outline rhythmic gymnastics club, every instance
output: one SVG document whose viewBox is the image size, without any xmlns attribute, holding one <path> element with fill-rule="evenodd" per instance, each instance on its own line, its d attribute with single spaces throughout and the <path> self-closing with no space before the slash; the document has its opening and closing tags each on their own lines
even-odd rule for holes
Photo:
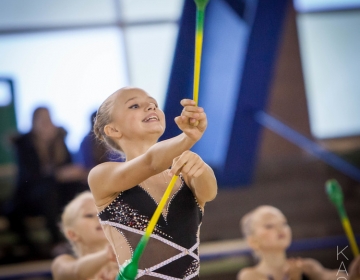
<svg viewBox="0 0 360 280">
<path fill-rule="evenodd" d="M 174 185 L 179 175 L 174 175 L 171 180 L 166 190 L 150 221 L 146 229 L 145 233 L 142 237 L 137 246 L 135 250 L 132 258 L 128 264 L 121 270 L 116 280 L 134 280 L 137 274 L 139 261 L 142 254 L 147 244 L 157 222 L 164 207 L 166 202 L 170 195 Z"/>
<path fill-rule="evenodd" d="M 134 280 L 137 274 L 139 261 L 142 254 L 147 244 L 155 226 L 165 205 L 178 178 L 178 175 L 173 175 L 173 176 L 161 200 L 154 213 L 144 234 L 138 244 L 135 250 L 132 258 L 129 263 L 124 266 L 121 270 L 116 279 L 119 280 Z M 195 51 L 194 70 L 194 76 L 193 99 L 196 103 L 197 106 L 198 100 L 199 85 L 200 75 L 201 57 L 202 51 L 203 33 L 203 29 L 205 8 L 209 0 L 194 0 L 197 8 L 196 19 Z"/>
<path fill-rule="evenodd" d="M 207 4 L 209 0 L 194 0 L 196 4 L 197 11 L 196 12 L 196 21 L 195 44 L 195 49 L 194 68 L 194 72 L 193 95 L 193 99 L 198 105 L 198 98 L 200 78 L 201 57 L 202 53 L 203 33 L 205 10 Z"/>
<path fill-rule="evenodd" d="M 359 250 L 352 229 L 350 222 L 347 216 L 343 202 L 343 194 L 341 188 L 339 184 L 335 179 L 331 179 L 326 182 L 326 191 L 331 201 L 335 206 L 337 209 L 344 229 L 351 247 L 354 257 L 358 256 L 359 254 Z"/>
</svg>

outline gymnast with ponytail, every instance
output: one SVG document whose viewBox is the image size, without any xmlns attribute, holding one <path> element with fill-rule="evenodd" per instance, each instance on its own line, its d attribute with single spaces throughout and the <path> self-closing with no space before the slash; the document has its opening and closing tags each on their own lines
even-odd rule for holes
<svg viewBox="0 0 360 280">
<path fill-rule="evenodd" d="M 158 142 L 165 129 L 165 115 L 158 107 L 157 101 L 142 89 L 134 87 L 126 87 L 118 90 L 109 96 L 98 109 L 94 127 L 94 132 L 99 140 L 105 142 L 110 148 L 126 155 L 126 162 L 106 162 L 98 165 L 89 172 L 88 182 L 96 204 L 100 221 L 108 240 L 113 247 L 120 269 L 129 261 L 140 239 L 144 234 L 149 222 L 173 175 L 180 175 L 162 212 L 139 263 L 137 279 L 152 279 L 156 278 L 167 279 L 179 278 L 184 279 L 198 279 L 199 269 L 199 257 L 198 253 L 200 228 L 206 202 L 213 200 L 217 193 L 217 183 L 212 169 L 197 154 L 190 151 L 194 144 L 200 140 L 207 127 L 207 118 L 203 108 L 197 106 L 195 101 L 188 99 L 181 100 L 182 111 L 175 121 L 181 132 L 178 136 Z"/>
</svg>

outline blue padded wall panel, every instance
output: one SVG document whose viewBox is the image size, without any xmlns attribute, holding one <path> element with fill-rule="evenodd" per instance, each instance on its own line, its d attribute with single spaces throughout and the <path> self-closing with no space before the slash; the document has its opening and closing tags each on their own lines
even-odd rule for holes
<svg viewBox="0 0 360 280">
<path fill-rule="evenodd" d="M 260 132 L 260 127 L 254 120 L 254 113 L 265 108 L 273 71 L 282 24 L 288 1 L 284 0 L 248 0 L 242 1 L 243 5 L 236 5 L 235 0 L 210 0 L 205 15 L 204 39 L 199 100 L 199 105 L 205 108 L 208 115 L 209 126 L 202 140 L 193 148 L 214 170 L 220 187 L 225 186 L 237 186 L 249 184 L 253 176 Z M 195 30 L 195 17 L 196 7 L 193 0 L 185 1 L 168 89 L 165 105 L 165 111 L 167 123 L 167 129 L 162 138 L 166 139 L 176 135 L 180 132 L 173 120 L 181 111 L 180 99 L 192 97 Z M 238 6 L 241 10 L 235 11 Z"/>
<path fill-rule="evenodd" d="M 160 140 L 166 139 L 178 135 L 180 131 L 174 122 L 174 118 L 181 113 L 182 107 L 180 104 L 181 99 L 186 98 L 192 98 L 193 64 L 194 57 L 195 19 L 196 7 L 193 1 L 185 0 L 182 15 L 179 26 L 179 30 L 172 67 L 169 79 L 167 94 L 164 106 L 164 110 L 166 118 L 166 130 Z"/>
<path fill-rule="evenodd" d="M 211 1 L 206 11 L 206 24 L 204 32 L 203 53 L 199 98 L 199 106 L 205 107 L 208 118 L 208 128 L 202 139 L 196 144 L 192 150 L 197 153 L 211 166 L 215 169 L 222 172 L 225 166 L 226 158 L 237 102 L 237 94 L 239 90 L 248 40 L 249 31 L 249 27 L 225 1 Z"/>
<path fill-rule="evenodd" d="M 259 0 L 256 8 L 256 12 L 250 34 L 242 78 L 241 86 L 238 93 L 237 106 L 232 129 L 230 142 L 226 157 L 225 171 L 217 176 L 222 185 L 234 186 L 250 184 L 254 171 L 261 127 L 254 119 L 254 113 L 265 108 L 270 89 L 280 36 L 282 29 L 282 25 L 288 2 L 287 0 L 276 0 L 272 1 L 264 0 Z"/>
</svg>

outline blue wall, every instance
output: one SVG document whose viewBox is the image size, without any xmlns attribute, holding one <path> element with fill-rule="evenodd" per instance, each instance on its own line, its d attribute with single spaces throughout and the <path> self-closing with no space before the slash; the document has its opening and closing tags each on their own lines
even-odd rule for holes
<svg viewBox="0 0 360 280">
<path fill-rule="evenodd" d="M 254 113 L 265 108 L 276 58 L 278 42 L 281 34 L 283 20 L 288 2 L 284 0 L 260 0 L 256 1 L 210 0 L 205 15 L 204 37 L 199 100 L 199 106 L 204 107 L 207 113 L 209 122 L 208 128 L 202 139 L 191 149 L 200 155 L 214 170 L 220 187 L 232 187 L 250 184 L 254 171 L 260 131 L 260 126 L 254 121 Z M 181 111 L 180 99 L 192 97 L 195 30 L 195 16 L 196 8 L 193 1 L 185 1 L 184 9 L 180 24 L 180 28 L 165 105 L 165 113 L 167 117 L 167 129 L 163 137 L 165 139 L 176 135 L 180 132 L 173 120 Z"/>
</svg>

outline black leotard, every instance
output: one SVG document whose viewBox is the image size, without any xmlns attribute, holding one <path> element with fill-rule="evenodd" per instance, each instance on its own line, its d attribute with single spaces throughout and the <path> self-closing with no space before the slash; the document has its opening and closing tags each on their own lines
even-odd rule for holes
<svg viewBox="0 0 360 280">
<path fill-rule="evenodd" d="M 157 224 L 140 260 L 137 279 L 173 279 L 198 279 L 199 269 L 199 258 L 198 254 L 199 238 L 199 228 L 201 224 L 202 216 L 202 211 L 189 187 L 187 186 L 182 177 L 180 177 L 182 181 L 179 189 L 170 199 L 165 216 L 161 214 Z M 102 211 L 98 215 L 102 225 L 109 225 L 116 228 L 117 232 L 125 237 L 132 253 L 143 235 L 150 220 L 157 206 L 157 204 L 147 191 L 138 185 L 128 190 L 122 192 Z"/>
</svg>

